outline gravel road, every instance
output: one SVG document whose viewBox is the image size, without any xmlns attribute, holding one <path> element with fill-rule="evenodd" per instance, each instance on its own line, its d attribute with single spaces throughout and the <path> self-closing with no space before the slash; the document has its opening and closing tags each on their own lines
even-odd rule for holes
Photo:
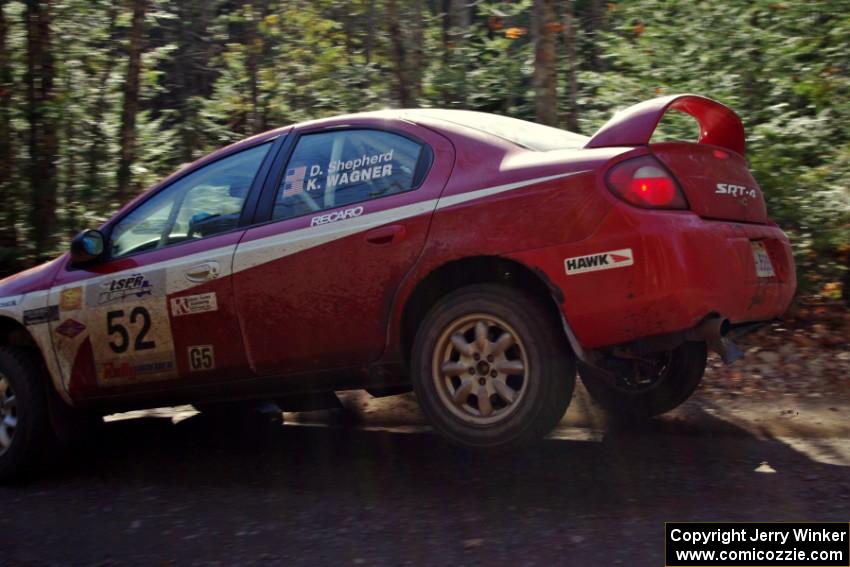
<svg viewBox="0 0 850 567">
<path fill-rule="evenodd" d="M 168 412 L 107 423 L 96 438 L 26 485 L 0 488 L 0 563 L 7 565 L 233 565 L 274 564 L 301 565 L 662 565 L 664 520 L 850 520 L 850 437 L 835 414 L 846 417 L 850 404 L 788 410 L 773 406 L 767 413 L 824 425 L 819 429 L 774 429 L 761 413 L 719 411 L 698 397 L 676 413 L 639 428 L 598 427 L 592 419 L 568 418 L 551 438 L 528 450 L 504 455 L 475 455 L 452 447 L 411 419 L 387 420 L 392 410 L 371 411 L 356 424 L 296 424 L 246 428 L 192 413 Z M 581 395 L 568 416 L 581 411 Z"/>
</svg>

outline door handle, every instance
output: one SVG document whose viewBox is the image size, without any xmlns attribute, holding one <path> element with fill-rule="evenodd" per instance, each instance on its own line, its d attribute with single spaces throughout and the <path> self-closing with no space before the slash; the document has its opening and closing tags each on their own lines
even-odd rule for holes
<svg viewBox="0 0 850 567">
<path fill-rule="evenodd" d="M 220 273 L 220 266 L 218 262 L 214 261 L 210 261 L 190 267 L 185 271 L 185 275 L 188 280 L 194 282 L 202 282 L 217 278 Z"/>
<path fill-rule="evenodd" d="M 388 245 L 396 241 L 403 239 L 406 234 L 406 230 L 405 225 L 395 224 L 377 228 L 367 232 L 364 239 L 371 244 L 378 245 Z"/>
</svg>

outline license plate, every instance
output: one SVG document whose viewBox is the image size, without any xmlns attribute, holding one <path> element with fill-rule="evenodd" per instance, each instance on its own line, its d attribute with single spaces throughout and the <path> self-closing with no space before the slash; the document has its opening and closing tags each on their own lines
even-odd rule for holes
<svg viewBox="0 0 850 567">
<path fill-rule="evenodd" d="M 775 277 L 775 272 L 765 246 L 763 242 L 759 241 L 752 241 L 751 245 L 757 276 L 766 278 L 771 277 Z"/>
</svg>

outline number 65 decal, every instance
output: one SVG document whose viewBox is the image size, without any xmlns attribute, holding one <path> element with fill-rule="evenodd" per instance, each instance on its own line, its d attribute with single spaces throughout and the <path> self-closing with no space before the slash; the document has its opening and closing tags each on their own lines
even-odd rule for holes
<svg viewBox="0 0 850 567">
<path fill-rule="evenodd" d="M 108 311 L 106 315 L 107 333 L 111 336 L 118 334 L 117 340 L 112 340 L 108 343 L 110 348 L 114 353 L 119 354 L 126 352 L 130 344 L 130 336 L 127 328 L 119 321 L 125 317 L 125 312 L 122 310 Z M 151 316 L 147 309 L 143 307 L 136 307 L 130 312 L 129 321 L 130 325 L 135 325 L 137 320 L 141 319 L 141 327 L 136 336 L 133 345 L 134 351 L 148 350 L 156 348 L 156 343 L 152 340 L 146 340 L 147 335 L 151 327 Z"/>
<path fill-rule="evenodd" d="M 192 346 L 188 348 L 189 362 L 189 371 L 211 370 L 215 368 L 215 362 L 213 346 L 211 345 L 203 345 L 201 346 Z"/>
</svg>

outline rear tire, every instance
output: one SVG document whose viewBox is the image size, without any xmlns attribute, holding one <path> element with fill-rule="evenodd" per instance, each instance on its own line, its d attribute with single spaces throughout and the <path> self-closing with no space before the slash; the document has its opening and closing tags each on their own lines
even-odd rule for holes
<svg viewBox="0 0 850 567">
<path fill-rule="evenodd" d="M 462 288 L 444 297 L 429 312 L 417 333 L 412 352 L 412 382 L 421 408 L 435 429 L 457 444 L 477 448 L 504 448 L 524 445 L 545 436 L 562 418 L 570 402 L 575 382 L 575 363 L 556 321 L 538 302 L 519 291 L 498 285 L 480 284 Z"/>
<path fill-rule="evenodd" d="M 672 350 L 657 354 L 657 370 L 655 374 L 635 368 L 633 372 L 628 374 L 624 373 L 616 377 L 616 384 L 612 384 L 588 369 L 581 372 L 582 381 L 594 401 L 613 417 L 626 420 L 645 419 L 667 412 L 677 407 L 689 398 L 700 384 L 706 365 L 707 350 L 705 343 L 687 342 Z"/>
<path fill-rule="evenodd" d="M 20 478 L 40 463 L 53 439 L 47 404 L 47 394 L 41 360 L 34 352 L 20 348 L 2 347 L 0 351 L 0 482 L 12 481 Z"/>
</svg>

